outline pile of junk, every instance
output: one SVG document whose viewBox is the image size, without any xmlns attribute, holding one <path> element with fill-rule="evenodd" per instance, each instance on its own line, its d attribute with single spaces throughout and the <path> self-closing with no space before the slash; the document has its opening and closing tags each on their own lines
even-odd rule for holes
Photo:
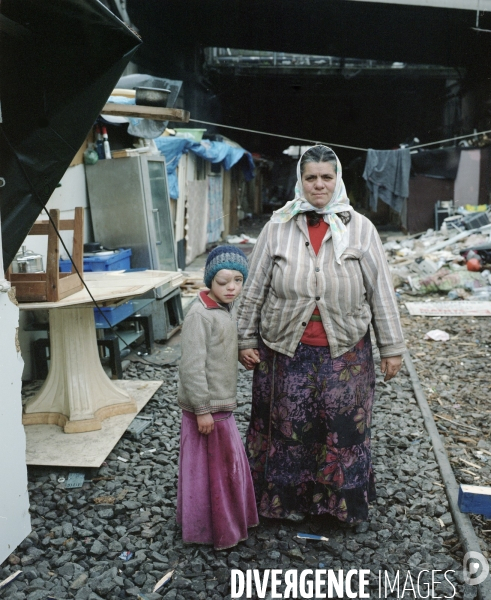
<svg viewBox="0 0 491 600">
<path fill-rule="evenodd" d="M 429 229 L 425 232 L 406 236 L 388 236 L 384 246 L 389 261 L 395 292 L 419 296 L 435 293 L 445 293 L 449 299 L 491 301 L 491 206 L 479 204 L 479 210 L 475 207 L 465 206 L 455 214 L 444 220 L 439 230 Z"/>
</svg>

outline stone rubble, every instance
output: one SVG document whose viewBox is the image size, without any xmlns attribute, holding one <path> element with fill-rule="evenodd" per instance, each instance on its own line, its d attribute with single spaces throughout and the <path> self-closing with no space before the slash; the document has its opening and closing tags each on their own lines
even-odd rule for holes
<svg viewBox="0 0 491 600">
<path fill-rule="evenodd" d="M 155 424 L 144 431 L 139 439 L 123 436 L 101 468 L 87 474 L 83 489 L 67 489 L 57 480 L 68 475 L 68 469 L 29 467 L 29 487 L 33 531 L 0 567 L 0 582 L 20 568 L 21 575 L 0 592 L 0 598 L 38 600 L 48 598 L 86 600 L 136 598 L 142 593 L 147 600 L 162 598 L 169 600 L 220 600 L 230 598 L 230 569 L 355 569 L 370 569 L 371 598 L 379 598 L 378 573 L 386 571 L 392 582 L 398 571 L 403 582 L 411 572 L 414 582 L 422 570 L 456 570 L 448 576 L 458 592 L 452 597 L 473 600 L 478 589 L 464 584 L 462 569 L 463 554 L 448 506 L 441 478 L 406 369 L 387 385 L 378 379 L 372 434 L 378 498 L 371 508 L 370 522 L 350 528 L 332 519 L 313 518 L 300 524 L 262 519 L 259 527 L 252 529 L 248 540 L 229 550 L 217 552 L 207 546 L 183 545 L 175 518 L 180 413 L 176 404 L 177 367 L 160 368 L 141 363 L 130 363 L 124 378 L 161 379 L 163 384 L 141 414 L 155 417 Z M 252 373 L 241 369 L 239 375 L 237 422 L 241 434 L 245 433 L 249 415 Z M 463 401 L 464 389 L 451 388 L 454 373 L 449 378 L 446 403 Z M 172 581 L 156 593 L 152 592 L 155 583 L 170 569 L 176 569 Z M 328 536 L 329 542 L 306 541 L 295 537 L 298 532 L 310 532 Z M 487 455 L 475 455 L 473 446 L 468 458 L 487 469 Z M 435 589 L 443 597 L 453 594 L 452 584 L 444 581 Z M 415 326 L 416 342 L 427 352 L 436 346 L 424 341 Z M 386 598 L 413 598 L 413 593 L 407 590 L 404 596 L 388 591 Z M 441 368 L 456 366 L 452 359 L 442 357 Z M 128 562 L 119 558 L 123 550 L 135 553 Z M 469 380 L 480 373 L 469 370 Z M 468 369 L 476 363 L 470 354 Z M 436 362 L 427 361 L 428 368 L 432 370 Z M 473 340 L 473 336 L 466 334 L 460 339 Z"/>
</svg>

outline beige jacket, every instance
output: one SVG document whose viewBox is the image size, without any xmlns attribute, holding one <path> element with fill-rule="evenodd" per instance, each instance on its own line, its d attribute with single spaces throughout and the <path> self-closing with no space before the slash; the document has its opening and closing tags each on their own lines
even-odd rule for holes
<svg viewBox="0 0 491 600">
<path fill-rule="evenodd" d="M 199 415 L 211 412 L 232 411 L 237 407 L 236 399 L 238 367 L 238 348 L 236 314 L 236 307 L 229 311 L 209 298 L 206 292 L 201 292 L 186 316 L 182 327 L 181 344 L 182 355 L 179 368 L 178 403 L 181 408 Z"/>
<path fill-rule="evenodd" d="M 367 218 L 353 211 L 351 221 L 347 226 L 349 234 L 349 244 L 341 258 L 341 265 L 335 261 L 330 229 L 328 230 L 317 255 L 311 248 L 305 214 L 298 215 L 286 223 L 267 223 L 260 235 L 254 249 L 249 268 L 249 275 L 243 291 L 238 314 L 239 349 L 257 348 L 259 334 L 268 347 L 292 357 L 299 343 L 314 308 L 318 306 L 330 347 L 331 355 L 334 359 L 352 348 L 364 336 L 372 321 L 381 357 L 399 356 L 405 348 L 396 299 L 388 266 L 379 236 L 374 226 Z"/>
</svg>

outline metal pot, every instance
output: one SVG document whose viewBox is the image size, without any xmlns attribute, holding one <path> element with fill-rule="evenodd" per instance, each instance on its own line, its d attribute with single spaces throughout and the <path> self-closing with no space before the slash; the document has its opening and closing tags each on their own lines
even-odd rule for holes
<svg viewBox="0 0 491 600">
<path fill-rule="evenodd" d="M 22 246 L 21 250 L 18 253 L 12 263 L 12 273 L 36 273 L 44 271 L 43 264 L 43 256 L 26 249 L 26 246 Z"/>
<path fill-rule="evenodd" d="M 170 90 L 161 88 L 141 87 L 137 87 L 135 95 L 135 105 L 162 107 L 166 107 L 168 98 L 171 92 Z"/>
</svg>

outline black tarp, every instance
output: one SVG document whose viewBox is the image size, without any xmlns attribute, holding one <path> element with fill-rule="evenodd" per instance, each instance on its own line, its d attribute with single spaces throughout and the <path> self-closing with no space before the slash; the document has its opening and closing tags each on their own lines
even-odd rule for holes
<svg viewBox="0 0 491 600">
<path fill-rule="evenodd" d="M 1 105 L 0 128 L 0 175 L 5 181 L 0 198 L 4 267 L 9 265 L 25 237 L 74 157 L 140 42 L 134 33 L 97 0 L 0 0 L 0 99 Z"/>
</svg>

